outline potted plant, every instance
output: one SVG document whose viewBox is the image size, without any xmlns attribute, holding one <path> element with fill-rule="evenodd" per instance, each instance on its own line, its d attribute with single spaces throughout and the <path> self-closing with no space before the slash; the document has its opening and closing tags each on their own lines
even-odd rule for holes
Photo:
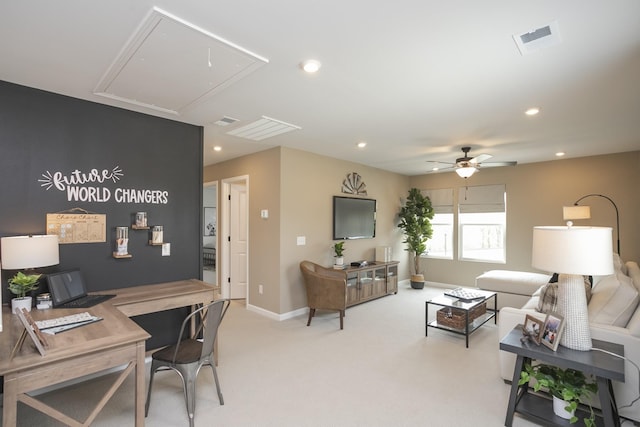
<svg viewBox="0 0 640 427">
<path fill-rule="evenodd" d="M 27 295 L 27 293 L 37 289 L 39 280 L 41 276 L 40 274 L 26 274 L 19 272 L 9 280 L 9 290 L 17 296 L 12 299 L 12 312 L 16 312 L 17 309 L 25 308 L 29 311 L 31 311 L 32 303 L 32 297 Z"/>
<path fill-rule="evenodd" d="M 340 241 L 342 242 L 334 243 L 333 248 L 335 256 L 334 265 L 338 266 L 342 266 L 344 264 L 344 260 L 343 253 L 345 249 L 344 248 L 344 241 Z"/>
<path fill-rule="evenodd" d="M 551 365 L 541 364 L 534 366 L 530 364 L 525 364 L 525 370 L 521 372 L 521 377 L 518 383 L 520 385 L 528 384 L 533 377 L 536 381 L 534 387 L 534 391 L 538 391 L 543 387 L 547 389 L 554 399 L 554 413 L 559 416 L 569 420 L 570 423 L 576 423 L 578 419 L 575 413 L 581 400 L 588 398 L 597 393 L 597 383 L 588 381 L 584 374 L 580 371 L 572 369 L 564 369 Z M 595 426 L 595 415 L 592 406 L 587 401 L 590 411 L 590 416 L 583 419 L 585 427 L 591 427 Z M 558 400 L 565 403 L 557 404 Z"/>
<path fill-rule="evenodd" d="M 402 229 L 405 235 L 403 242 L 407 244 L 406 250 L 413 256 L 414 268 L 413 270 L 415 274 L 411 276 L 411 286 L 416 289 L 420 289 L 424 287 L 424 275 L 420 268 L 420 255 L 426 252 L 426 243 L 432 236 L 433 232 L 431 224 L 431 220 L 435 214 L 429 197 L 425 196 L 416 188 L 411 188 L 407 199 L 399 214 L 400 221 L 398 227 Z"/>
</svg>

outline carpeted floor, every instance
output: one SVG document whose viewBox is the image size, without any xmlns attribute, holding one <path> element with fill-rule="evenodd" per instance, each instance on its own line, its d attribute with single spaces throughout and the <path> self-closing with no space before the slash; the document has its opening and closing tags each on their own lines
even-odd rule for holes
<svg viewBox="0 0 640 427">
<path fill-rule="evenodd" d="M 220 329 L 219 373 L 225 405 L 219 406 L 211 371 L 205 368 L 199 375 L 195 420 L 196 426 L 276 426 L 280 427 L 347 426 L 503 426 L 509 389 L 499 377 L 497 356 L 498 348 L 497 326 L 490 322 L 471 335 L 469 349 L 465 348 L 464 337 L 433 329 L 425 336 L 425 301 L 443 290 L 437 288 L 413 289 L 401 283 L 399 293 L 348 309 L 345 318 L 345 329 L 340 331 L 337 313 L 321 312 L 314 318 L 310 327 L 306 326 L 306 315 L 280 322 L 274 321 L 245 309 L 242 301 L 234 301 Z M 181 383 L 176 374 L 166 372 L 157 374 L 146 426 L 188 426 Z M 61 405 L 67 414 L 88 414 L 100 391 L 109 386 L 110 375 L 41 395 L 41 399 Z M 93 425 L 97 427 L 133 426 L 133 392 L 130 378 L 112 399 Z M 42 427 L 58 425 L 30 408 L 20 406 L 18 416 L 19 426 Z M 521 427 L 535 425 L 517 417 L 513 425 Z"/>
</svg>

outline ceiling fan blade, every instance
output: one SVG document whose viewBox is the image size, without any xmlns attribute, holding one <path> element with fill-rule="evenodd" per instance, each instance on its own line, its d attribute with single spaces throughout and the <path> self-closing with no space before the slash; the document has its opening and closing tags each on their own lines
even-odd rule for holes
<svg viewBox="0 0 640 427">
<path fill-rule="evenodd" d="M 483 167 L 496 167 L 509 166 L 513 166 L 517 165 L 517 161 L 507 161 L 505 162 L 493 162 L 483 163 L 479 166 Z"/>
<path fill-rule="evenodd" d="M 430 160 L 426 160 L 427 163 L 437 163 L 450 165 L 454 165 L 454 163 L 450 162 L 436 161 Z"/>
<path fill-rule="evenodd" d="M 494 156 L 487 154 L 481 154 L 477 156 L 476 156 L 470 160 L 471 163 L 475 163 L 477 164 L 489 159 Z"/>
<path fill-rule="evenodd" d="M 430 170 L 425 173 L 434 173 L 445 172 L 454 169 L 454 166 L 452 165 L 449 166 L 441 168 L 440 167 L 436 167 L 431 170 Z M 442 163 L 441 161 L 440 163 Z"/>
</svg>

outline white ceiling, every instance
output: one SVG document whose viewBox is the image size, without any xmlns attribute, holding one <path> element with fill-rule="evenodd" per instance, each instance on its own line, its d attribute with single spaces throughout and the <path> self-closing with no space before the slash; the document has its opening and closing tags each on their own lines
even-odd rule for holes
<svg viewBox="0 0 640 427">
<path fill-rule="evenodd" d="M 0 79 L 57 93 L 205 126 L 205 166 L 280 145 L 343 159 L 409 175 L 421 174 L 430 170 L 426 160 L 455 161 L 462 146 L 472 146 L 471 155 L 490 153 L 496 162 L 514 160 L 523 163 L 551 160 L 559 150 L 571 157 L 640 150 L 640 0 L 542 0 L 534 2 L 457 0 L 443 1 L 419 0 L 374 1 L 368 0 L 209 0 L 205 1 L 149 0 L 2 0 L 0 8 Z M 512 36 L 539 28 L 556 22 L 561 42 L 521 56 Z M 226 133 L 267 117 L 293 126 L 291 131 L 255 142 Z M 317 58 L 323 64 L 317 75 L 306 75 L 299 66 L 303 59 Z M 539 106 L 542 112 L 536 117 L 524 116 L 525 108 Z M 225 127 L 213 124 L 225 116 L 239 120 Z M 369 143 L 363 150 L 355 146 L 360 140 Z M 214 144 L 223 147 L 221 152 L 213 152 Z M 135 104 L 118 98 L 135 98 Z M 153 27 L 159 14 L 162 22 Z"/>
</svg>

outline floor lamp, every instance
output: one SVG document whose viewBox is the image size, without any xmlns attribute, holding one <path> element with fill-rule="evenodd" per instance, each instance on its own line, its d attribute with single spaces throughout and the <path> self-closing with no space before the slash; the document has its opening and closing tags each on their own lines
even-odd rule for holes
<svg viewBox="0 0 640 427">
<path fill-rule="evenodd" d="M 584 275 L 609 275 L 613 273 L 612 231 L 611 227 L 597 227 L 546 226 L 533 228 L 532 266 L 541 270 L 553 273 L 559 273 L 557 303 L 557 313 L 565 319 L 565 328 L 560 340 L 561 345 L 575 350 L 586 351 L 591 349 L 592 345 L 589 326 L 587 304 L 584 286 Z"/>
<path fill-rule="evenodd" d="M 600 197 L 609 201 L 613 206 L 615 210 L 616 216 L 617 249 L 618 256 L 620 253 L 620 237 L 619 214 L 617 206 L 613 200 L 607 196 L 600 194 L 590 194 L 583 196 L 576 201 L 573 206 L 567 207 L 563 207 L 563 214 L 564 220 L 585 219 L 590 219 L 590 210 L 589 206 L 583 206 L 579 205 L 579 202 L 588 197 Z"/>
</svg>

